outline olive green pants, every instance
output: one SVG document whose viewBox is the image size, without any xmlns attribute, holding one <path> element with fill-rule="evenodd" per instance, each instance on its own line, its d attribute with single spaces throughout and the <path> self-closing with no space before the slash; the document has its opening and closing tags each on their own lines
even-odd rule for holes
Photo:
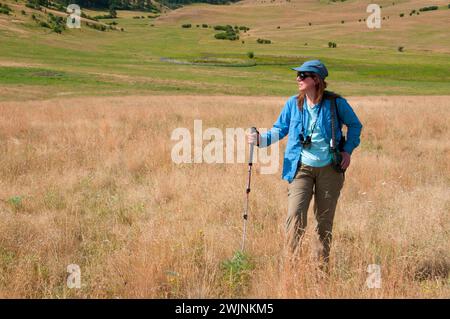
<svg viewBox="0 0 450 319">
<path fill-rule="evenodd" d="M 331 165 L 323 167 L 311 167 L 300 163 L 294 179 L 288 186 L 288 216 L 286 222 L 286 226 L 287 244 L 292 253 L 296 253 L 299 247 L 307 225 L 307 213 L 312 196 L 314 193 L 314 214 L 317 221 L 317 230 L 322 247 L 320 252 L 320 256 L 325 262 L 329 262 L 330 244 L 331 246 L 333 221 L 337 203 L 344 181 L 344 174 L 336 172 Z"/>
</svg>

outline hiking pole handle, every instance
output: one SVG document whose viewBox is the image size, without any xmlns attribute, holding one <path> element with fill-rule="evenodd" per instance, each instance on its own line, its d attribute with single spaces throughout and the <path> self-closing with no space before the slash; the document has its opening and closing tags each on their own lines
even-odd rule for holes
<svg viewBox="0 0 450 319">
<path fill-rule="evenodd" d="M 253 161 L 254 143 L 250 144 L 250 153 L 249 162 L 249 166 L 252 166 Z M 259 133 L 256 127 L 251 127 L 250 130 L 251 133 L 257 133 L 257 142 L 259 138 Z"/>
</svg>

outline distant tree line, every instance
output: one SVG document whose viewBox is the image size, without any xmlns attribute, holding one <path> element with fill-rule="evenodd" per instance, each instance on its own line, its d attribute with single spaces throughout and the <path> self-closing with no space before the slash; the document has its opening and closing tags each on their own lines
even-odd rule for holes
<svg viewBox="0 0 450 319">
<path fill-rule="evenodd" d="M 154 4 L 152 0 L 28 0 L 29 6 L 33 6 L 37 7 L 41 6 L 48 7 L 52 5 L 61 5 L 66 6 L 70 4 L 78 4 L 82 8 L 111 9 L 134 10 L 150 11 L 159 12 L 158 6 Z"/>
<path fill-rule="evenodd" d="M 37 6 L 42 6 L 47 7 L 51 4 L 60 4 L 66 6 L 70 4 L 77 4 L 82 8 L 112 9 L 127 10 L 138 10 L 160 12 L 160 4 L 161 4 L 170 8 L 177 8 L 187 4 L 196 3 L 225 4 L 237 2 L 241 0 L 154 0 L 156 1 L 148 0 L 28 0 L 28 2 Z"/>
</svg>

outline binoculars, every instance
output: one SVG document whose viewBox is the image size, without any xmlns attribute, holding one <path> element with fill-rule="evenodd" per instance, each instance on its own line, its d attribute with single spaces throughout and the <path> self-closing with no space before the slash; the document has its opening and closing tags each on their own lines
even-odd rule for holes
<svg viewBox="0 0 450 319">
<path fill-rule="evenodd" d="M 304 148 L 308 148 L 310 147 L 312 142 L 311 140 L 311 136 L 306 136 L 306 140 L 303 135 L 304 134 L 300 134 L 300 141 L 302 145 Z"/>
</svg>

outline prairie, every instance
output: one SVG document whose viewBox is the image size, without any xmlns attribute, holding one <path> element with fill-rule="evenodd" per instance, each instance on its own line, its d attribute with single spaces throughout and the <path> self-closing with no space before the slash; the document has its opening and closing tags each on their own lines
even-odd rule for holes
<svg viewBox="0 0 450 319">
<path fill-rule="evenodd" d="M 66 298 L 71 297 L 109 298 L 117 297 L 204 298 L 224 297 L 285 298 L 387 298 L 449 298 L 450 204 L 450 108 L 448 96 L 349 96 L 348 100 L 364 124 L 360 147 L 354 152 L 336 214 L 329 277 L 321 277 L 312 258 L 317 245 L 312 213 L 301 260 L 287 268 L 284 257 L 284 222 L 287 211 L 287 183 L 281 180 L 281 157 L 279 172 L 271 175 L 260 174 L 260 164 L 255 164 L 252 180 L 246 250 L 248 264 L 238 264 L 234 274 L 226 264 L 240 247 L 247 169 L 247 164 L 173 164 L 170 155 L 174 142 L 170 138 L 174 128 L 183 127 L 193 130 L 194 119 L 201 119 L 204 127 L 271 127 L 286 99 L 280 96 L 159 95 L 153 96 L 99 97 L 69 97 L 30 101 L 3 101 L 0 107 L 0 297 Z M 81 289 L 69 289 L 66 284 L 68 264 L 78 264 L 81 270 Z M 380 264 L 382 284 L 380 289 L 369 289 L 366 284 L 369 264 Z"/>
</svg>

